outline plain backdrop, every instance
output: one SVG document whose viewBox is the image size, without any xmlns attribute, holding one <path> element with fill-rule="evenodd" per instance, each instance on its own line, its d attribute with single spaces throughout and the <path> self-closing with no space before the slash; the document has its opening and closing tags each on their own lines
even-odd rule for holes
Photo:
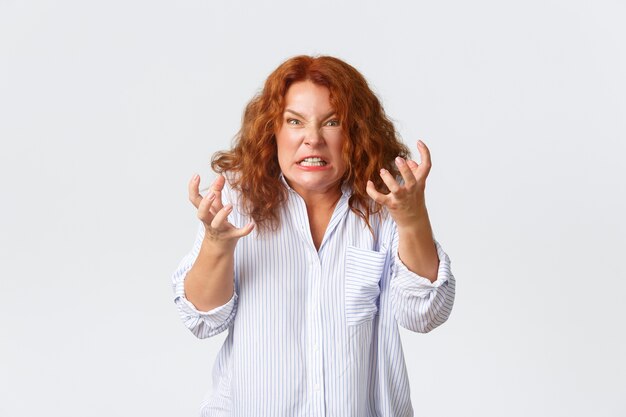
<svg viewBox="0 0 626 417">
<path fill-rule="evenodd" d="M 208 163 L 215 150 L 228 148 L 239 126 L 244 105 L 259 90 L 268 74 L 284 60 L 298 54 L 331 54 L 347 61 L 363 72 L 416 157 L 416 139 L 423 139 L 433 152 L 433 166 L 427 188 L 427 202 L 436 236 L 451 257 L 457 282 L 456 304 L 448 322 L 428 335 L 401 330 L 416 416 L 626 416 L 626 361 L 625 172 L 622 161 L 626 150 L 626 5 L 619 1 L 371 1 L 263 2 L 111 0 L 107 2 L 0 0 L 0 416 L 197 416 L 200 402 L 210 387 L 210 368 L 226 334 L 199 341 L 180 322 L 173 301 L 169 277 L 193 243 L 198 222 L 186 191 L 188 179 L 197 171 L 206 185 L 213 176 Z"/>
</svg>

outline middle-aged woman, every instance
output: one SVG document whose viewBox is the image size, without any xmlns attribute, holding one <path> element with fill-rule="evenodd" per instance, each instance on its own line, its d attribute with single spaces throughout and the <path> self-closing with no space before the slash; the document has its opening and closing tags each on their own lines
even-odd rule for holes
<svg viewBox="0 0 626 417">
<path fill-rule="evenodd" d="M 213 389 L 201 406 L 201 416 L 285 416 L 376 416 L 401 417 L 414 415 L 398 325 L 417 332 L 428 332 L 447 320 L 453 306 L 455 283 L 449 260 L 432 233 L 424 197 L 426 179 L 431 167 L 430 150 L 419 140 L 420 163 L 411 160 L 380 103 L 359 71 L 338 58 L 299 56 L 282 63 L 267 79 L 263 89 L 247 106 L 240 131 L 231 150 L 215 154 L 211 167 L 220 174 L 204 197 L 199 192 L 199 175 L 189 182 L 190 198 L 201 221 L 195 244 L 173 275 L 175 301 L 185 325 L 200 339 L 229 330 L 213 369 Z"/>
</svg>

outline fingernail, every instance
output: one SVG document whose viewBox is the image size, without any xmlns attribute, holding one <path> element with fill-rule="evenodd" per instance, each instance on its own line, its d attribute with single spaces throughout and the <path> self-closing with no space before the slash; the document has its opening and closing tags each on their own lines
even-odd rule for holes
<svg viewBox="0 0 626 417">
<path fill-rule="evenodd" d="M 399 156 L 395 158 L 395 160 L 398 166 L 402 166 L 406 164 L 405 163 L 404 159 Z"/>
<path fill-rule="evenodd" d="M 215 194 L 211 192 L 211 193 L 207 195 L 207 196 L 209 200 L 213 200 L 215 198 Z"/>
<path fill-rule="evenodd" d="M 382 175 L 388 172 L 387 171 L 387 170 L 383 168 L 380 170 L 380 174 Z"/>
<path fill-rule="evenodd" d="M 192 181 L 196 181 L 199 177 L 199 176 L 198 174 L 194 174 L 192 178 Z"/>
<path fill-rule="evenodd" d="M 424 145 L 424 142 L 422 140 L 418 140 L 418 144 L 423 145 Z"/>
</svg>

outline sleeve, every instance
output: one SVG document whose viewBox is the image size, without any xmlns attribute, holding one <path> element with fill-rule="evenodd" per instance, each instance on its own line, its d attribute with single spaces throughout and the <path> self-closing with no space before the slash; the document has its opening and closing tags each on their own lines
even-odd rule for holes
<svg viewBox="0 0 626 417">
<path fill-rule="evenodd" d="M 455 294 L 455 279 L 450 269 L 451 261 L 438 242 L 434 240 L 439 260 L 439 265 L 437 279 L 433 282 L 426 278 L 418 275 L 409 270 L 400 259 L 398 255 L 398 238 L 397 231 L 394 231 L 392 250 L 392 273 L 390 285 L 396 320 L 401 326 L 415 332 L 424 333 L 429 332 L 445 322 L 448 318 L 452 310 Z"/>
<path fill-rule="evenodd" d="M 174 300 L 182 320 L 186 327 L 197 337 L 203 339 L 219 334 L 228 328 L 232 323 L 236 315 L 238 300 L 237 288 L 236 284 L 232 298 L 225 304 L 205 312 L 199 310 L 185 297 L 184 282 L 187 274 L 192 267 L 199 253 L 204 236 L 204 225 L 200 222 L 199 228 L 197 234 L 192 250 L 183 258 L 178 267 L 172 276 L 172 284 L 174 295 Z M 230 202 L 236 204 L 234 197 L 227 181 L 222 196 L 225 204 Z M 236 210 L 232 211 L 231 216 L 238 216 Z M 235 219 L 235 224 L 239 223 L 239 219 Z M 228 220 L 232 220 L 230 215 Z"/>
</svg>

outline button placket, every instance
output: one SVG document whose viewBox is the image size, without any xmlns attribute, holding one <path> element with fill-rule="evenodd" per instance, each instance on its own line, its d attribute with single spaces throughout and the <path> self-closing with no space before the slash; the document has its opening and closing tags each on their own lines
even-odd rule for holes
<svg viewBox="0 0 626 417">
<path fill-rule="evenodd" d="M 322 352 L 320 348 L 321 344 L 322 330 L 321 303 L 321 265 L 318 257 L 316 253 L 311 270 L 311 275 L 313 286 L 313 298 L 314 304 L 312 326 L 313 339 L 311 341 L 313 364 L 313 381 L 314 401 L 316 404 L 316 409 L 321 411 L 323 416 L 324 411 L 323 370 L 323 363 Z"/>
<path fill-rule="evenodd" d="M 322 267 L 320 258 L 327 235 L 331 235 L 338 222 L 346 213 L 346 207 L 341 206 L 334 213 L 319 251 L 315 248 L 309 228 L 308 216 L 304 202 L 301 198 L 295 198 L 293 210 L 290 210 L 290 216 L 304 244 L 308 246 L 306 259 L 307 273 L 307 327 L 306 331 L 307 343 L 306 349 L 307 355 L 307 369 L 310 400 L 310 415 L 325 416 L 324 368 L 322 342 L 323 333 L 322 306 L 323 298 L 321 293 L 322 285 Z M 347 195 L 342 197 L 347 200 Z"/>
</svg>

